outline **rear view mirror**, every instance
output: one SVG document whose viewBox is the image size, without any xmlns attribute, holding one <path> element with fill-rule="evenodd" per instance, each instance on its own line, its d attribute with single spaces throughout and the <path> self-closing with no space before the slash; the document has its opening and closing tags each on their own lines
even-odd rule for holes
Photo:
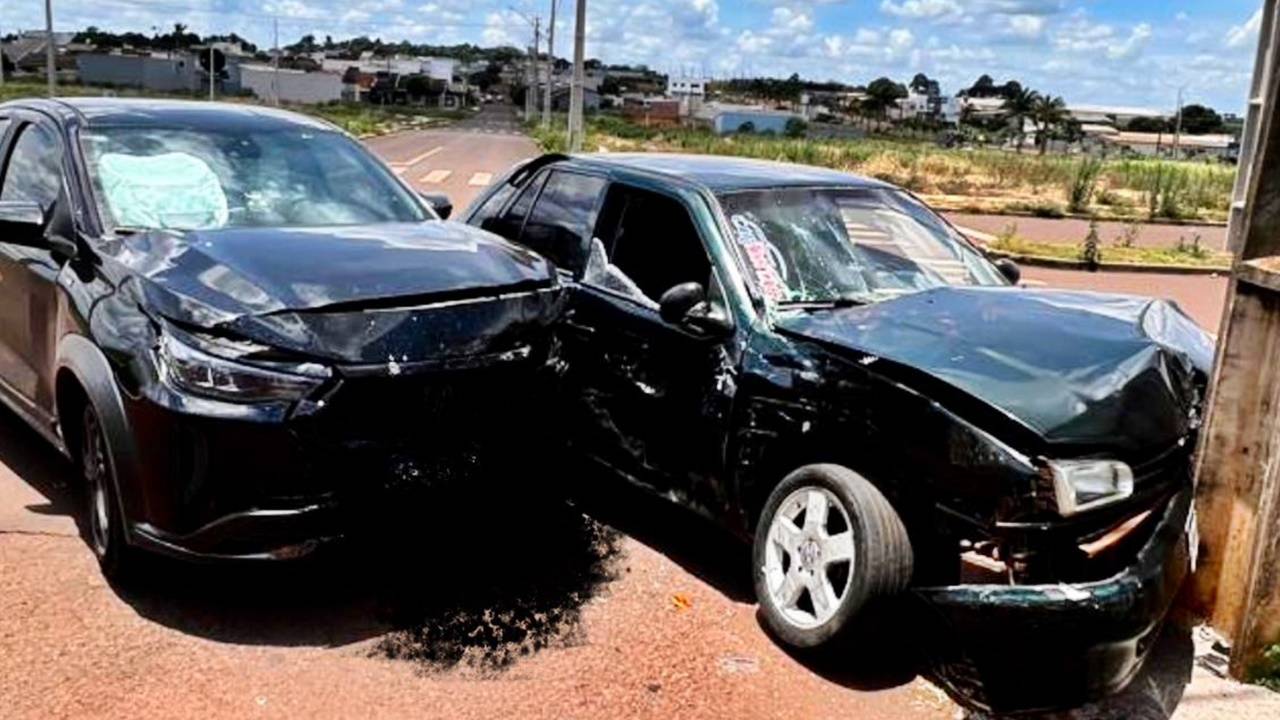
<svg viewBox="0 0 1280 720">
<path fill-rule="evenodd" d="M 46 219 L 44 209 L 37 203 L 14 201 L 2 201 L 0 205 L 0 242 L 29 247 L 48 248 L 48 243 L 45 237 Z"/>
<path fill-rule="evenodd" d="M 442 193 L 424 193 L 420 194 L 422 198 L 442 220 L 447 219 L 451 216 L 453 208 L 452 202 L 448 196 Z"/>
</svg>

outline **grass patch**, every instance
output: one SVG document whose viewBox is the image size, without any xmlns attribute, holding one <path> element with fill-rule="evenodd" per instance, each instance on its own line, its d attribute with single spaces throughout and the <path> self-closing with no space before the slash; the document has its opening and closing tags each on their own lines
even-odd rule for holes
<svg viewBox="0 0 1280 720">
<path fill-rule="evenodd" d="M 926 141 L 884 138 L 811 140 L 751 135 L 717 136 L 708 130 L 644 128 L 615 116 L 601 115 L 589 120 L 586 150 L 677 152 L 747 157 L 834 168 L 888 181 L 926 195 L 946 197 L 939 205 L 948 209 L 980 203 L 987 212 L 1028 213 L 1046 217 L 1060 217 L 1072 204 L 1072 212 L 1108 218 L 1133 218 L 1150 209 L 1145 202 L 1155 190 L 1154 217 L 1181 220 L 1225 221 L 1236 168 L 1227 165 L 1147 159 L 1087 160 L 1067 156 L 1020 154 L 996 149 L 945 149 Z M 532 134 L 547 152 L 564 150 L 564 132 L 533 129 Z"/>
<path fill-rule="evenodd" d="M 360 103 L 333 103 L 322 105 L 285 105 L 285 109 L 324 119 L 357 136 L 384 134 L 404 129 L 437 125 L 460 119 L 468 115 L 468 111 L 406 106 L 378 106 Z M 71 84 L 59 84 L 56 91 L 60 97 L 98 97 L 102 96 L 200 100 L 207 100 L 207 93 L 161 93 L 131 88 L 109 88 Z M 0 102 L 23 98 L 46 96 L 46 85 L 40 82 L 7 80 L 4 86 L 0 88 Z M 259 105 L 267 104 L 253 96 L 219 96 L 218 101 Z"/>
<path fill-rule="evenodd" d="M 1107 265 L 1122 264 L 1186 266 L 1229 269 L 1232 260 L 1229 254 L 1209 250 L 1192 241 L 1185 241 L 1172 248 L 1157 248 L 1126 246 L 1122 244 L 1103 247 L 1095 238 L 1091 248 L 1088 238 L 1080 242 L 1047 242 L 1031 241 L 1017 235 L 1016 226 L 1010 226 L 989 245 L 990 249 L 1011 255 L 1037 257 L 1074 262 L 1100 262 Z"/>
<path fill-rule="evenodd" d="M 1250 682 L 1280 693 L 1280 644 L 1271 645 L 1264 651 L 1262 659 L 1259 664 L 1250 674 Z"/>
</svg>

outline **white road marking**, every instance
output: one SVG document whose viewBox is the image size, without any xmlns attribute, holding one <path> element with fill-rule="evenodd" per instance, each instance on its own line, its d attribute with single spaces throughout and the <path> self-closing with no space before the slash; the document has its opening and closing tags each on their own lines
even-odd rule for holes
<svg viewBox="0 0 1280 720">
<path fill-rule="evenodd" d="M 480 187 L 487 187 L 492 181 L 493 176 L 492 173 L 482 172 L 476 172 L 470 179 L 468 184 L 471 186 Z"/>
<path fill-rule="evenodd" d="M 400 161 L 388 163 L 392 168 L 407 169 L 422 162 L 445 149 L 441 146 L 432 149 L 406 161 Z"/>
<path fill-rule="evenodd" d="M 435 170 L 420 178 L 420 182 L 428 184 L 439 184 L 444 182 L 452 175 L 452 171 L 446 170 Z"/>
</svg>

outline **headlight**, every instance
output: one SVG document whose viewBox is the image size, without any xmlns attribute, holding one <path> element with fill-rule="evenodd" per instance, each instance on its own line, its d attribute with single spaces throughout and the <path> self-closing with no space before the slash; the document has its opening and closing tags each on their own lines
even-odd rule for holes
<svg viewBox="0 0 1280 720">
<path fill-rule="evenodd" d="M 1052 481 L 1059 514 L 1068 516 L 1121 501 L 1132 496 L 1134 489 L 1133 471 L 1123 462 L 1104 460 L 1047 461 L 1046 470 Z"/>
<path fill-rule="evenodd" d="M 161 337 L 158 355 L 161 377 L 164 382 L 174 388 L 210 398 L 242 403 L 293 401 L 304 397 L 323 383 L 325 378 L 284 373 L 243 364 L 211 355 L 178 341 L 172 335 L 166 334 Z"/>
</svg>

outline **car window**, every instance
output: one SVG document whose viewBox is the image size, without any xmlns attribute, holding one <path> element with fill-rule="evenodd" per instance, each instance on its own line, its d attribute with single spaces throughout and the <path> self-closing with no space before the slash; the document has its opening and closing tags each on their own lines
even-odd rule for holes
<svg viewBox="0 0 1280 720">
<path fill-rule="evenodd" d="M 526 184 L 515 202 L 501 216 L 491 218 L 487 221 L 481 222 L 480 227 L 510 240 L 518 240 L 524 221 L 547 178 L 549 173 L 545 171 L 535 177 Z"/>
<path fill-rule="evenodd" d="M 10 153 L 7 166 L 3 174 L 3 185 L 0 189 L 0 201 L 22 201 L 39 203 L 47 210 L 56 203 L 62 188 L 61 171 L 62 147 L 54 133 L 46 127 L 32 124 L 22 129 Z"/>
<path fill-rule="evenodd" d="M 525 224 L 521 239 L 522 244 L 542 254 L 560 267 L 576 273 L 583 268 L 591 232 L 595 225 L 597 205 L 607 183 L 603 178 L 557 171 L 552 173 Z"/>
<path fill-rule="evenodd" d="M 594 273 L 583 281 L 617 292 L 629 283 L 639 295 L 638 300 L 647 305 L 655 305 L 666 291 L 679 284 L 692 281 L 707 285 L 711 278 L 711 265 L 696 228 L 685 206 L 675 198 L 616 183 L 610 189 L 597 231 L 600 242 L 597 251 L 606 254 L 603 273 Z"/>
<path fill-rule="evenodd" d="M 514 195 L 518 188 L 508 183 L 503 183 L 479 206 L 472 216 L 470 223 L 479 227 L 483 227 L 499 214 L 509 199 Z"/>
</svg>

